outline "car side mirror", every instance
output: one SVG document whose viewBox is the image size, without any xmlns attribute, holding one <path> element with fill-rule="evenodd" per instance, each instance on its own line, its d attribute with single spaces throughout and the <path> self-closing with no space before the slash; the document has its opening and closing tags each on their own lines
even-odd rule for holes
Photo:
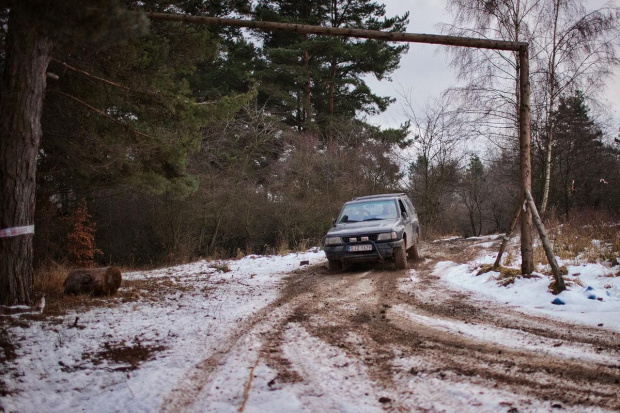
<svg viewBox="0 0 620 413">
<path fill-rule="evenodd" d="M 337 219 L 333 219 L 333 226 L 336 226 L 336 223 Z"/>
</svg>

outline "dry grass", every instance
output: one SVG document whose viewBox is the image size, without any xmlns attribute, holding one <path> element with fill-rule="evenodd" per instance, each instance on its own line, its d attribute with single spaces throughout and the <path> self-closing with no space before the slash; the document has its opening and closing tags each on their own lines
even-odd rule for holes
<svg viewBox="0 0 620 413">
<path fill-rule="evenodd" d="M 592 211 L 586 211 L 574 214 L 570 220 L 562 223 L 556 219 L 552 219 L 546 224 L 554 244 L 554 253 L 563 260 L 586 261 L 590 263 L 607 262 L 613 266 L 618 264 L 618 259 L 620 255 L 620 224 L 604 213 Z"/>
<path fill-rule="evenodd" d="M 533 276 L 525 276 L 521 274 L 521 270 L 517 268 L 512 268 L 508 267 L 500 266 L 496 269 L 494 269 L 492 264 L 486 264 L 481 266 L 477 274 L 479 275 L 493 271 L 500 273 L 494 278 L 500 286 L 507 286 L 514 283 L 516 279 L 521 278 L 529 278 Z"/>
<path fill-rule="evenodd" d="M 542 243 L 539 242 L 534 244 L 533 254 L 534 262 L 537 263 L 548 263 L 547 258 Z"/>
<path fill-rule="evenodd" d="M 70 270 L 68 266 L 56 262 L 50 261 L 35 271 L 34 276 L 34 289 L 36 293 L 44 294 L 48 297 L 62 294 L 64 290 L 63 285 L 65 279 Z"/>
<path fill-rule="evenodd" d="M 505 266 L 509 267 L 515 264 L 516 258 L 514 253 L 512 250 L 508 250 L 504 255 L 504 260 L 503 258 L 504 264 Z"/>
<path fill-rule="evenodd" d="M 566 287 L 570 289 L 570 287 L 577 286 L 584 287 L 584 285 L 582 281 L 578 278 L 572 278 L 564 276 L 564 283 Z M 557 295 L 562 292 L 558 290 L 556 286 L 556 281 L 552 280 L 548 286 L 548 291 L 554 294 L 555 295 Z"/>
<path fill-rule="evenodd" d="M 478 276 L 488 272 L 493 271 L 493 265 L 491 264 L 482 264 L 480 268 L 476 275 Z"/>
</svg>

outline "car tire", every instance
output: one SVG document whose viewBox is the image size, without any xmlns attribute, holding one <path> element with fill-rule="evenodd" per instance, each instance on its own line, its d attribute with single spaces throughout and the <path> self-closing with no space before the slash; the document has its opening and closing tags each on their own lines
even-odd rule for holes
<svg viewBox="0 0 620 413">
<path fill-rule="evenodd" d="M 407 252 L 408 258 L 413 261 L 416 261 L 420 259 L 418 248 L 419 243 L 419 239 L 417 236 L 416 242 L 414 242 Z"/>
<path fill-rule="evenodd" d="M 328 260 L 328 269 L 331 271 L 339 271 L 343 269 L 343 265 L 341 261 L 337 260 Z"/>
<path fill-rule="evenodd" d="M 398 270 L 406 269 L 407 267 L 407 257 L 406 253 L 405 248 L 406 247 L 402 246 L 394 249 L 395 268 Z"/>
</svg>

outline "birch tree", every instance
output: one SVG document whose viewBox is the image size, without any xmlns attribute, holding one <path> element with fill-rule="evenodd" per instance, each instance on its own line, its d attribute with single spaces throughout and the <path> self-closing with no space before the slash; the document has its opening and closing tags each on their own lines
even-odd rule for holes
<svg viewBox="0 0 620 413">
<path fill-rule="evenodd" d="M 485 137 L 501 148 L 506 149 L 516 144 L 518 135 L 519 87 L 519 60 L 518 53 L 495 50 L 451 48 L 452 65 L 457 72 L 458 78 L 466 82 L 464 86 L 452 89 L 450 93 L 460 100 L 462 108 L 469 115 L 471 131 Z M 520 42 L 530 42 L 536 27 L 531 25 L 532 17 L 539 12 L 542 0 L 499 0 L 495 1 L 477 0 L 448 0 L 448 10 L 453 16 L 453 24 L 443 26 L 443 30 L 451 35 L 464 36 Z"/>
<path fill-rule="evenodd" d="M 444 30 L 452 34 L 530 42 L 533 105 L 532 120 L 536 127 L 544 156 L 542 172 L 543 187 L 542 192 L 541 213 L 547 209 L 553 155 L 554 129 L 552 112 L 556 109 L 559 95 L 581 90 L 590 98 L 595 98 L 619 63 L 615 49 L 618 43 L 620 12 L 614 2 L 595 10 L 588 9 L 584 0 L 499 0 L 495 1 L 475 0 L 449 0 L 448 9 L 453 16 L 453 24 L 444 26 Z M 467 81 L 464 87 L 452 89 L 470 113 L 472 129 L 503 149 L 515 143 L 518 100 L 518 60 L 515 54 L 493 51 L 454 49 L 452 62 L 460 78 Z"/>
<path fill-rule="evenodd" d="M 535 48 L 538 52 L 535 58 L 536 68 L 534 72 L 535 84 L 540 84 L 539 93 L 543 100 L 544 149 L 543 184 L 540 214 L 544 213 L 547 208 L 550 190 L 555 128 L 552 112 L 557 108 L 559 96 L 579 90 L 591 98 L 595 99 L 620 62 L 617 56 L 616 47 L 619 34 L 620 12 L 619 8 L 608 5 L 596 10 L 588 11 L 583 0 L 554 0 L 545 2 L 540 15 L 540 32 L 532 39 L 536 44 Z"/>
</svg>

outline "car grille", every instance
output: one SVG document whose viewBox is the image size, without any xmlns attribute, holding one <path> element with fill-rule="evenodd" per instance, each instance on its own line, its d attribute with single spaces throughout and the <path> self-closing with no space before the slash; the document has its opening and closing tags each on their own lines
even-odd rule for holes
<svg viewBox="0 0 620 413">
<path fill-rule="evenodd" d="M 346 243 L 366 242 L 371 241 L 376 242 L 378 237 L 378 234 L 370 234 L 368 235 L 361 235 L 353 237 L 342 237 L 343 241 Z"/>
</svg>

